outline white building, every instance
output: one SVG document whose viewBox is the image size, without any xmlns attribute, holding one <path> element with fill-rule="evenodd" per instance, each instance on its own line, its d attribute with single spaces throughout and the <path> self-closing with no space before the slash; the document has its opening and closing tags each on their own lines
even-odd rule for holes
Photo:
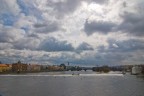
<svg viewBox="0 0 144 96">
<path fill-rule="evenodd" d="M 41 66 L 36 64 L 28 64 L 27 70 L 30 71 L 40 71 L 41 70 Z"/>
<path fill-rule="evenodd" d="M 141 74 L 142 70 L 143 69 L 139 66 L 133 66 L 132 69 L 131 73 L 134 75 Z"/>
</svg>

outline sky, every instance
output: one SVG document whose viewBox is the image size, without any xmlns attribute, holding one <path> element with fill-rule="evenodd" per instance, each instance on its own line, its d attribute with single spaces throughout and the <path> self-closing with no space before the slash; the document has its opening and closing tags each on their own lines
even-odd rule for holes
<svg viewBox="0 0 144 96">
<path fill-rule="evenodd" d="M 14 63 L 19 60 L 25 63 L 39 64 L 56 65 L 63 63 L 67 64 L 69 61 L 70 65 L 87 66 L 110 65 L 140 64 L 144 64 L 144 0 L 0 0 L 0 61 L 3 63 Z"/>
</svg>

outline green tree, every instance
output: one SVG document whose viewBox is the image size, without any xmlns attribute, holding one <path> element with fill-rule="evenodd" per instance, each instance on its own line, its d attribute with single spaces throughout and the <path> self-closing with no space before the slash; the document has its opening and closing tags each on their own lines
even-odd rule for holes
<svg viewBox="0 0 144 96">
<path fill-rule="evenodd" d="M 64 64 L 60 64 L 60 67 L 64 67 L 62 68 L 66 69 L 66 65 Z"/>
<path fill-rule="evenodd" d="M 21 64 L 21 61 L 20 60 L 16 63 Z"/>
</svg>

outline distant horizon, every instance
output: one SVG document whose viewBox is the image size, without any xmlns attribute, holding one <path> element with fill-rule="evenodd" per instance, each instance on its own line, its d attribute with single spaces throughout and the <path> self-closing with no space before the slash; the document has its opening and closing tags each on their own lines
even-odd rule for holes
<svg viewBox="0 0 144 96">
<path fill-rule="evenodd" d="M 52 66 L 53 65 L 58 66 L 62 64 L 65 64 L 67 66 L 73 66 L 86 67 L 95 67 L 108 66 L 112 66 L 110 67 L 115 66 L 127 66 L 130 65 L 128 66 L 139 65 L 144 65 L 144 64 L 121 64 L 117 65 L 119 64 L 110 65 L 106 64 L 106 65 L 92 64 L 83 64 L 85 65 L 79 64 L 69 64 L 69 65 L 65 63 L 55 64 L 47 64 L 35 63 L 21 62 L 23 64 L 34 64 L 43 65 Z M 17 61 L 18 62 L 8 63 L 3 63 L 3 62 L 0 64 L 13 64 L 19 62 Z"/>
</svg>

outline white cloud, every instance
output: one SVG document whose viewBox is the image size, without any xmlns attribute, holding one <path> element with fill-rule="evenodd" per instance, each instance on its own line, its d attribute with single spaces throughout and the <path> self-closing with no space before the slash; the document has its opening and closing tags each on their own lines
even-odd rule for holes
<svg viewBox="0 0 144 96">
<path fill-rule="evenodd" d="M 32 29 L 33 25 L 34 24 L 38 22 L 36 18 L 33 16 L 25 16 L 22 12 L 19 16 L 18 20 L 15 22 L 13 26 L 16 28 L 27 27 L 30 29 Z"/>
<path fill-rule="evenodd" d="M 0 14 L 8 13 L 9 15 L 9 13 L 15 15 L 15 16 L 19 14 L 20 10 L 18 5 L 17 4 L 17 0 L 1 0 L 0 7 Z"/>
<path fill-rule="evenodd" d="M 113 64 L 117 62 L 122 63 L 128 62 L 139 63 L 134 60 L 141 62 L 143 61 L 143 53 L 140 54 L 141 51 L 140 46 L 140 41 L 137 41 L 137 44 L 139 52 L 134 52 L 130 53 L 121 51 L 123 52 L 120 53 L 116 51 L 123 50 L 121 49 L 117 50 L 112 48 L 121 48 L 116 42 L 112 43 L 112 47 L 109 41 L 110 39 L 126 44 L 122 41 L 127 41 L 131 39 L 144 40 L 142 37 L 137 37 L 142 34 L 141 32 L 136 36 L 130 34 L 135 34 L 135 32 L 131 33 L 132 32 L 126 32 L 120 28 L 118 30 L 117 26 L 128 20 L 125 13 L 134 13 L 131 15 L 136 16 L 140 13 L 139 19 L 143 19 L 143 12 L 142 8 L 143 3 L 142 0 L 133 0 L 129 1 L 119 0 L 62 0 L 32 0 L 34 1 L 26 0 L 24 1 L 20 0 L 17 3 L 17 0 L 1 0 L 2 2 L 0 8 L 0 56 L 5 62 L 8 58 L 12 63 L 18 60 L 22 60 L 26 62 L 41 63 L 46 64 L 58 64 L 63 62 L 67 62 L 69 61 L 75 64 L 106 64 L 108 61 Z M 132 57 L 129 57 L 127 62 L 124 58 L 132 54 Z M 88 26 L 87 33 L 85 31 L 86 24 L 93 26 Z M 115 53 L 109 52 L 106 50 L 115 50 Z M 47 47 L 40 50 L 37 50 L 41 47 Z M 6 14 L 5 18 L 3 18 L 2 14 Z M 77 47 L 82 46 L 86 48 L 83 48 L 79 48 Z M 50 38 L 55 38 L 52 42 Z M 84 49 L 84 51 L 77 51 L 81 49 Z M 141 24 L 143 27 L 142 23 L 133 23 L 136 24 Z M 94 50 L 86 50 L 92 48 Z M 90 33 L 91 29 L 94 32 Z M 86 43 L 82 45 L 83 41 Z M 53 49 L 56 52 L 52 52 Z M 101 52 L 102 49 L 105 52 Z M 51 45 L 53 47 L 48 47 Z M 141 7 L 137 6 L 140 5 Z M 88 22 L 85 21 L 88 20 Z M 135 48 L 131 46 L 130 47 Z"/>
<path fill-rule="evenodd" d="M 0 31 L 0 42 L 8 42 L 12 43 L 19 40 L 20 39 L 24 37 L 25 33 L 23 30 L 14 28 L 15 27 L 5 26 L 1 26 Z"/>
<path fill-rule="evenodd" d="M 0 43 L 0 50 L 9 49 L 13 48 L 13 45 L 9 43 Z"/>
</svg>

